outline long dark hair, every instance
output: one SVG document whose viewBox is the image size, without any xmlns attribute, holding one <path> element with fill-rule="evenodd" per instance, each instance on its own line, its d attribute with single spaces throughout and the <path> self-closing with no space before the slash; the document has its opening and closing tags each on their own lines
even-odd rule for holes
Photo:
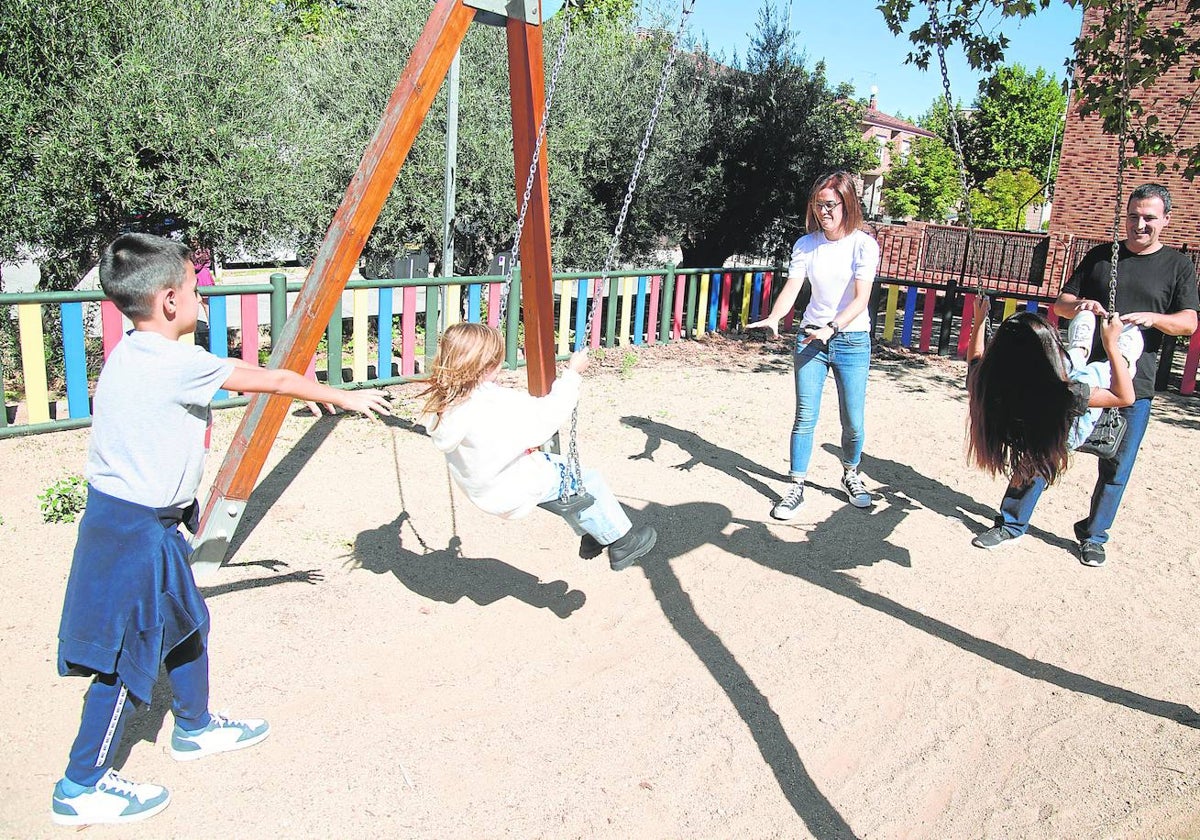
<svg viewBox="0 0 1200 840">
<path fill-rule="evenodd" d="M 1041 316 L 1031 312 L 1020 312 L 1002 322 L 969 378 L 969 422 L 968 459 L 992 474 L 1008 474 L 1016 484 L 1025 485 L 1038 475 L 1052 484 L 1068 465 L 1068 438 L 1073 419 L 1071 411 L 1073 399 L 1067 384 L 1067 356 L 1057 329 Z"/>
</svg>

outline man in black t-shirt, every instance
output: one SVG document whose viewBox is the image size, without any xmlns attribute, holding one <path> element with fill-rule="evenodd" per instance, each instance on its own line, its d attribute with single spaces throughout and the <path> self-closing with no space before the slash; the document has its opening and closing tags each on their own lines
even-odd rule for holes
<svg viewBox="0 0 1200 840">
<path fill-rule="evenodd" d="M 1105 544 L 1148 424 L 1159 348 L 1165 335 L 1190 336 L 1197 328 L 1197 312 L 1200 308 L 1195 267 L 1189 258 L 1159 241 L 1159 235 L 1170 221 L 1171 197 L 1167 188 L 1157 184 L 1145 184 L 1132 191 L 1127 207 L 1125 240 L 1121 243 L 1118 255 L 1115 308 L 1123 321 L 1141 327 L 1146 348 L 1138 361 L 1134 379 L 1135 403 L 1121 410 L 1129 425 L 1115 458 L 1100 460 L 1089 515 L 1074 524 L 1081 564 L 1101 567 L 1106 561 Z M 1111 243 L 1091 248 L 1070 277 L 1053 307 L 1062 318 L 1070 318 L 1085 310 L 1107 316 L 1112 250 Z M 1025 486 L 1009 485 L 993 527 L 971 541 L 976 547 L 989 549 L 1008 544 L 1028 530 L 1029 520 L 1046 483 L 1040 478 Z M 1105 358 L 1097 329 L 1092 358 Z"/>
</svg>

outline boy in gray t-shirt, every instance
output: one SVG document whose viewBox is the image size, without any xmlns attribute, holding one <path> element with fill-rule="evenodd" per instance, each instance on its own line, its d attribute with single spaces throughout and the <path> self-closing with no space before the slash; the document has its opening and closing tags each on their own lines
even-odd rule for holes
<svg viewBox="0 0 1200 840">
<path fill-rule="evenodd" d="M 185 246 L 153 235 L 125 234 L 113 242 L 102 255 L 99 278 L 106 294 L 135 326 L 117 345 L 101 371 L 94 399 L 94 418 L 86 472 L 89 490 L 67 585 L 60 627 L 58 665 L 60 674 L 91 676 L 80 725 L 63 778 L 55 785 L 50 816 L 55 823 L 70 825 L 136 821 L 165 809 L 171 796 L 163 786 L 130 782 L 111 770 L 114 755 L 133 706 L 148 703 L 161 665 L 166 667 L 172 691 L 172 755 L 181 762 L 254 745 L 268 736 L 269 725 L 261 719 L 232 720 L 208 712 L 208 613 L 187 561 L 191 550 L 177 525 L 192 524 L 210 426 L 210 403 L 218 389 L 277 394 L 361 412 L 388 413 L 386 395 L 379 390 L 340 391 L 286 370 L 260 368 L 240 360 L 222 359 L 178 339 L 195 331 L 201 304 L 190 254 Z"/>
</svg>

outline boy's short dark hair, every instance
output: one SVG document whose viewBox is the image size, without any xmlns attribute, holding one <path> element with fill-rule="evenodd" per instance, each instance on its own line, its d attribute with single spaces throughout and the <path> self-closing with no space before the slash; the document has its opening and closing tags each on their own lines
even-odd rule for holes
<svg viewBox="0 0 1200 840">
<path fill-rule="evenodd" d="M 154 296 L 163 289 L 178 288 L 186 277 L 186 266 L 191 260 L 191 251 L 183 244 L 157 236 L 139 233 L 129 233 L 121 236 L 108 245 L 101 256 L 99 274 L 102 289 L 124 315 L 132 319 L 143 319 L 150 316 Z"/>
</svg>

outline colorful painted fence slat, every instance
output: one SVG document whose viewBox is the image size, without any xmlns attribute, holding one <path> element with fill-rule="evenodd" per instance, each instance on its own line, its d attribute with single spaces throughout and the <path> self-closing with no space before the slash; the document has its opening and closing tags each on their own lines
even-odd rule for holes
<svg viewBox="0 0 1200 840">
<path fill-rule="evenodd" d="M 377 375 L 382 378 L 390 378 L 393 374 L 393 333 L 394 303 L 393 288 L 379 288 L 378 307 L 378 322 Z M 447 320 L 449 320 L 450 309 L 447 313 Z"/>
<path fill-rule="evenodd" d="M 69 418 L 90 417 L 89 391 L 87 374 L 83 303 L 79 302 L 63 303 L 61 308 L 64 363 Z"/>
<path fill-rule="evenodd" d="M 29 423 L 42 423 L 51 421 L 45 360 L 44 337 L 42 322 L 42 309 L 40 304 L 31 303 L 17 305 L 19 338 L 26 395 L 26 405 Z"/>
</svg>

